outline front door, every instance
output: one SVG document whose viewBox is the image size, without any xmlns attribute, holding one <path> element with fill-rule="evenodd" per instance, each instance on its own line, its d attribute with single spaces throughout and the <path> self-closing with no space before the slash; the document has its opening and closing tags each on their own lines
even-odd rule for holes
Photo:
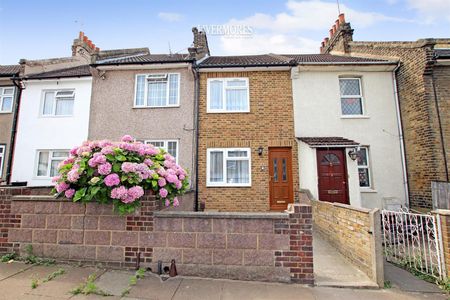
<svg viewBox="0 0 450 300">
<path fill-rule="evenodd" d="M 288 204 L 293 202 L 293 190 L 292 167 L 292 152 L 291 148 L 269 148 L 269 172 L 270 180 L 269 184 L 270 188 L 270 210 L 285 210 Z"/>
<path fill-rule="evenodd" d="M 319 200 L 331 202 L 337 202 L 347 204 L 349 204 L 346 165 L 345 153 L 344 149 L 317 149 L 317 160 L 318 178 Z"/>
</svg>

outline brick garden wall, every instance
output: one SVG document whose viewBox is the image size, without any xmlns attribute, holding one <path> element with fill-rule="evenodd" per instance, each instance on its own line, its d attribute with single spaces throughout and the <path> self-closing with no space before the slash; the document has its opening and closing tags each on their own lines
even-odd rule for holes
<svg viewBox="0 0 450 300">
<path fill-rule="evenodd" d="M 60 261 L 70 261 L 91 263 L 122 267 L 135 267 L 139 252 L 142 266 L 153 266 L 159 259 L 168 265 L 172 259 L 176 260 L 179 274 L 219 278 L 303 283 L 314 284 L 312 248 L 312 215 L 311 206 L 304 204 L 293 204 L 289 213 L 214 213 L 167 211 L 154 212 L 159 209 L 158 202 L 152 195 L 146 194 L 142 200 L 142 207 L 133 215 L 119 216 L 113 211 L 112 206 L 90 203 L 85 205 L 43 195 L 31 195 L 30 189 L 0 188 L 0 253 L 23 252 L 28 245 L 32 245 L 34 254 L 40 257 L 54 258 Z"/>
<path fill-rule="evenodd" d="M 337 250 L 371 278 L 375 282 L 381 287 L 384 285 L 383 263 L 383 257 L 381 239 L 381 233 L 380 214 L 378 209 L 371 210 L 356 208 L 348 205 L 312 200 L 314 230 L 332 244 Z"/>
<path fill-rule="evenodd" d="M 450 277 L 450 210 L 437 210 L 432 213 L 439 215 L 440 217 L 440 225 L 442 237 L 443 255 L 444 255 L 443 259 L 446 269 L 447 277 Z"/>
</svg>

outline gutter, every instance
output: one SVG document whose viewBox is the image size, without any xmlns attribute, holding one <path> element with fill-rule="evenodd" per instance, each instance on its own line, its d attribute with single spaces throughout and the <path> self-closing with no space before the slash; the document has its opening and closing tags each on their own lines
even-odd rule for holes
<svg viewBox="0 0 450 300">
<path fill-rule="evenodd" d="M 18 83 L 17 84 L 16 80 L 21 81 L 21 78 L 14 75 L 11 79 L 14 85 L 17 87 L 18 91 L 16 95 L 15 108 L 14 108 L 12 128 L 11 133 L 10 146 L 10 150 L 8 156 L 8 163 L 6 173 L 6 180 L 7 184 L 11 184 L 11 179 L 13 163 L 15 148 L 16 135 L 17 131 L 18 123 L 18 119 L 20 107 L 20 103 L 22 91 L 23 90 L 22 86 Z"/>
<path fill-rule="evenodd" d="M 195 121 L 194 119 L 195 124 L 194 129 L 195 127 L 195 186 L 194 210 L 195 211 L 199 211 L 199 197 L 198 192 L 199 186 L 198 181 L 199 177 L 198 173 L 199 169 L 198 164 L 199 166 L 199 158 L 198 160 L 199 154 L 199 111 L 200 107 L 199 102 L 199 92 L 200 88 L 199 77 L 199 68 L 196 62 L 194 60 L 192 71 L 194 75 L 194 94 L 195 116 Z"/>
<path fill-rule="evenodd" d="M 192 60 L 178 60 L 164 61 L 160 61 L 140 62 L 130 62 L 122 63 L 118 62 L 104 63 L 97 63 L 91 64 L 89 65 L 93 67 L 102 66 L 112 66 L 131 65 L 138 65 L 157 64 L 161 64 L 180 63 L 192 63 L 195 61 L 191 59 Z"/>
<path fill-rule="evenodd" d="M 406 203 L 408 208 L 410 207 L 409 198 L 410 191 L 408 181 L 408 171 L 406 161 L 406 156 L 404 140 L 403 131 L 403 127 L 400 108 L 400 103 L 398 94 L 398 90 L 396 76 L 397 71 L 400 67 L 400 63 L 396 63 L 398 64 L 392 72 L 392 76 L 395 102 L 397 119 L 398 124 L 398 128 L 400 143 L 400 148 L 402 164 L 403 174 L 404 190 Z"/>
<path fill-rule="evenodd" d="M 18 79 L 22 80 L 46 80 L 50 79 L 54 80 L 59 79 L 73 78 L 77 78 L 92 77 L 92 76 L 90 73 L 89 75 L 85 75 L 69 76 L 65 76 L 51 77 L 53 76 L 47 77 L 34 77 L 36 78 L 30 77 L 24 77 Z"/>
</svg>

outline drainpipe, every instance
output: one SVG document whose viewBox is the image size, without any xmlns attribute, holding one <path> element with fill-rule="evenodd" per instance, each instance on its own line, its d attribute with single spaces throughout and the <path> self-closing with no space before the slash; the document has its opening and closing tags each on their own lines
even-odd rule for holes
<svg viewBox="0 0 450 300">
<path fill-rule="evenodd" d="M 393 71 L 392 70 L 392 75 L 394 91 L 395 102 L 398 127 L 400 143 L 400 147 L 403 173 L 404 189 L 406 200 L 406 204 L 409 209 L 409 190 L 408 177 L 406 159 L 404 140 L 402 125 L 402 121 L 400 107 L 397 84 L 396 75 L 397 70 L 401 67 L 399 62 Z"/>
<path fill-rule="evenodd" d="M 195 156 L 194 162 L 195 160 L 195 190 L 194 207 L 194 211 L 199 211 L 198 188 L 199 187 L 198 180 L 199 176 L 198 174 L 198 170 L 199 142 L 199 85 L 199 70 L 198 65 L 196 60 L 194 60 L 193 65 L 192 71 L 194 76 L 194 93 L 195 121 L 194 119 L 195 124 L 194 129 L 195 127 L 195 150 L 194 154 Z"/>
<path fill-rule="evenodd" d="M 444 139 L 442 125 L 440 112 L 439 105 L 436 88 L 435 83 L 435 78 L 434 71 L 433 69 L 431 78 L 434 97 L 434 100 L 436 108 L 437 117 L 438 121 L 439 131 L 441 142 L 443 155 L 443 159 L 445 168 L 446 180 L 448 182 L 450 181 L 449 179 L 448 164 L 446 154 L 445 140 Z M 432 59 L 436 59 L 435 55 Z"/>
<path fill-rule="evenodd" d="M 22 91 L 23 89 L 21 84 L 20 78 L 15 75 L 14 75 L 12 79 L 13 84 L 17 87 L 18 91 L 16 96 L 16 100 L 15 102 L 16 104 L 14 108 L 13 119 L 11 134 L 10 145 L 10 149 L 8 157 L 8 163 L 6 173 L 6 180 L 7 184 L 11 184 L 11 177 L 13 162 L 15 147 L 15 141 L 17 129 L 19 111 L 20 107 L 20 103 Z M 15 82 L 18 81 L 20 82 Z"/>
</svg>

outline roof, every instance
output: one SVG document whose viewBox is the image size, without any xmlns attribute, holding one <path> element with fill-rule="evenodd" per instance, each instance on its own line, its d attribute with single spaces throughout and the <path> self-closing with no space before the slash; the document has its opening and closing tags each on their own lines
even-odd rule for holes
<svg viewBox="0 0 450 300">
<path fill-rule="evenodd" d="M 205 59 L 199 64 L 201 68 L 224 67 L 246 67 L 269 66 L 289 66 L 301 64 L 382 64 L 390 64 L 394 62 L 386 60 L 378 59 L 347 56 L 342 56 L 327 54 L 263 54 L 261 55 L 226 56 L 211 56 Z"/>
<path fill-rule="evenodd" d="M 89 65 L 81 65 L 83 66 L 78 66 L 74 67 L 55 70 L 45 72 L 41 73 L 32 74 L 25 77 L 27 79 L 43 79 L 60 78 L 77 77 L 81 77 L 92 76 L 91 74 Z"/>
<path fill-rule="evenodd" d="M 448 49 L 434 49 L 434 53 L 436 58 L 441 59 L 450 59 L 450 49 L 446 48 Z"/>
<path fill-rule="evenodd" d="M 187 62 L 194 61 L 188 54 L 153 54 L 141 53 L 139 54 L 135 54 L 113 58 L 102 59 L 96 61 L 95 65 L 107 65 L 128 64 L 140 64 L 163 63 L 168 63 Z"/>
<path fill-rule="evenodd" d="M 341 137 L 298 137 L 298 140 L 304 142 L 312 147 L 319 147 L 346 146 L 356 146 L 360 145 L 360 144 L 352 140 Z"/>
<path fill-rule="evenodd" d="M 19 73 L 20 69 L 20 65 L 0 65 L 0 77 L 8 76 L 12 76 Z"/>
</svg>

